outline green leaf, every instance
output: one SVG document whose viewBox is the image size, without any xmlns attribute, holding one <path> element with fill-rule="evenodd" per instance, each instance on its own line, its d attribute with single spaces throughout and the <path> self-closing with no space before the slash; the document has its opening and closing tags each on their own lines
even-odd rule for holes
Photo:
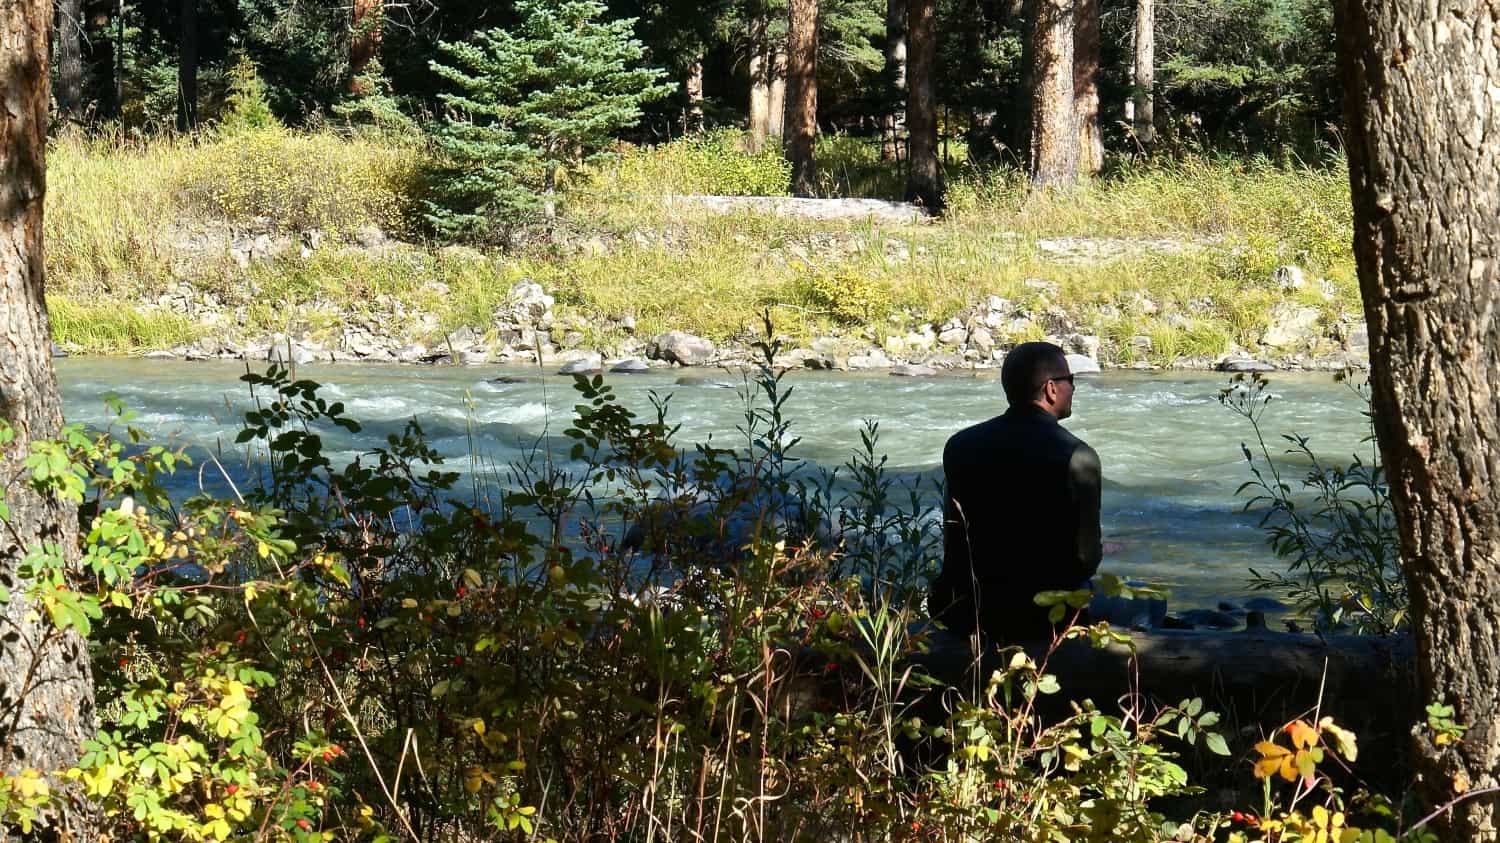
<svg viewBox="0 0 1500 843">
<path fill-rule="evenodd" d="M 1222 756 L 1226 756 L 1230 755 L 1230 751 L 1223 736 L 1218 733 L 1207 733 L 1205 737 L 1205 744 L 1208 749 L 1215 754 Z"/>
</svg>

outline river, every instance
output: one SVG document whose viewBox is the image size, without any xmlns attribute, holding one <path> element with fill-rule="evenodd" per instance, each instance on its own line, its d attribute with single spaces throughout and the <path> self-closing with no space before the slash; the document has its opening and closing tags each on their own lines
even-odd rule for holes
<svg viewBox="0 0 1500 843">
<path fill-rule="evenodd" d="M 1174 607 L 1203 606 L 1249 594 L 1247 568 L 1278 565 L 1235 489 L 1250 476 L 1239 445 L 1253 435 L 1249 424 L 1217 401 L 1228 376 L 1215 374 L 1110 372 L 1079 377 L 1070 429 L 1098 449 L 1104 467 L 1103 522 L 1106 539 L 1124 545 L 1104 561 L 1103 569 L 1169 586 Z M 336 430 L 325 435 L 329 451 L 348 460 L 416 416 L 452 469 L 501 477 L 504 466 L 541 441 L 563 453 L 565 440 L 543 438 L 566 429 L 577 395 L 569 378 L 511 367 L 304 366 L 297 375 L 324 383 L 323 396 L 343 402 L 349 415 L 366 425 L 358 438 Z M 792 453 L 830 468 L 845 462 L 859 446 L 863 419 L 880 422 L 879 450 L 889 458 L 887 469 L 905 478 L 936 478 L 944 439 L 954 431 L 1002 411 L 1004 400 L 994 373 L 917 379 L 868 374 L 798 372 L 785 377 L 793 392 L 786 408 L 800 442 Z M 57 362 L 67 419 L 101 426 L 111 419 L 101 396 L 113 393 L 138 415 L 133 423 L 157 437 L 216 452 L 238 474 L 246 459 L 233 442 L 242 413 L 251 407 L 248 387 L 237 381 L 244 364 L 71 357 Z M 1283 450 L 1282 433 L 1307 434 L 1320 457 L 1346 460 L 1356 451 L 1369 457 L 1362 400 L 1327 374 L 1273 374 L 1274 400 L 1262 420 L 1275 453 Z M 655 370 L 646 374 L 609 376 L 621 400 L 643 417 L 651 413 L 650 393 L 671 394 L 670 420 L 681 423 L 680 444 L 711 439 L 725 447 L 742 441 L 735 428 L 744 422 L 743 376 L 716 370 Z M 190 492 L 199 476 L 191 472 L 178 478 L 179 492 Z M 525 382 L 492 383 L 502 375 Z"/>
</svg>

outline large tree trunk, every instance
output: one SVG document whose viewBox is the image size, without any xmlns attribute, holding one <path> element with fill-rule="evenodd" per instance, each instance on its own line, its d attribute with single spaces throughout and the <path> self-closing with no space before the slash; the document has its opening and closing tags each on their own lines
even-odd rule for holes
<svg viewBox="0 0 1500 843">
<path fill-rule="evenodd" d="M 116 88 L 116 73 L 115 34 L 112 30 L 116 0 L 88 0 L 85 9 L 84 61 L 87 68 L 87 78 L 91 81 L 89 97 L 97 103 L 97 116 L 106 119 L 117 117 L 119 113 L 119 93 Z"/>
<path fill-rule="evenodd" d="M 816 195 L 817 177 L 814 149 L 817 132 L 817 81 L 816 77 L 818 0 L 792 0 L 789 9 L 789 37 L 787 71 L 787 155 L 792 165 L 791 189 L 794 196 L 807 197 Z"/>
<path fill-rule="evenodd" d="M 703 57 L 699 54 L 688 64 L 684 87 L 688 102 L 685 118 L 685 131 L 690 133 L 701 131 L 704 126 L 704 76 Z"/>
<path fill-rule="evenodd" d="M 935 80 L 936 48 L 935 0 L 909 0 L 907 25 L 909 42 L 907 118 L 910 136 L 908 178 L 906 197 L 909 201 L 919 201 L 930 210 L 940 210 L 943 200 L 942 170 L 938 158 L 938 130 L 936 116 Z"/>
<path fill-rule="evenodd" d="M 1154 117 L 1154 0 L 1136 0 L 1136 12 L 1134 34 L 1134 58 L 1132 70 L 1133 90 L 1133 129 L 1137 139 L 1142 145 L 1149 145 L 1155 142 Z"/>
<path fill-rule="evenodd" d="M 198 75 L 198 27 L 197 0 L 181 0 L 179 23 L 177 129 L 181 132 L 188 132 L 197 127 Z"/>
<path fill-rule="evenodd" d="M 55 92 L 59 115 L 65 119 L 77 123 L 82 122 L 85 116 L 84 71 L 83 58 L 83 32 L 84 18 L 81 0 L 56 0 L 56 50 L 54 59 L 57 71 Z"/>
<path fill-rule="evenodd" d="M 369 92 L 362 90 L 358 79 L 369 64 L 378 54 L 383 34 L 383 0 L 353 0 L 351 20 L 350 67 L 350 91 L 358 96 Z"/>
<path fill-rule="evenodd" d="M 785 137 L 789 104 L 787 93 L 788 66 L 789 58 L 786 49 L 779 47 L 772 50 L 768 67 L 769 85 L 768 116 L 768 132 L 771 137 L 779 139 Z"/>
<path fill-rule="evenodd" d="M 1469 791 L 1500 785 L 1500 447 L 1500 336 L 1494 318 L 1500 303 L 1500 53 L 1500 8 L 1491 0 L 1440 0 L 1427 4 L 1388 0 L 1340 0 L 1336 5 L 1339 61 L 1345 96 L 1356 262 L 1370 335 L 1374 417 L 1400 527 L 1403 562 L 1417 637 L 1417 666 L 1424 699 L 1447 701 L 1468 730 L 1461 742 L 1439 747 L 1426 736 L 1418 736 L 1417 764 L 1427 800 L 1438 805 Z M 1496 800 L 1491 796 L 1460 804 L 1443 839 L 1497 841 Z"/>
<path fill-rule="evenodd" d="M 905 132 L 905 112 L 907 92 L 907 39 L 906 32 L 907 0 L 887 0 L 886 19 L 885 73 L 893 96 L 890 113 L 884 117 L 883 138 L 881 153 L 882 160 L 895 161 L 901 158 L 902 139 Z"/>
<path fill-rule="evenodd" d="M 1104 151 L 1099 114 L 1098 76 L 1101 44 L 1099 0 L 1075 0 L 1075 20 L 1073 70 L 1074 104 L 1079 142 L 1079 171 L 1089 176 L 1097 175 L 1102 170 Z"/>
<path fill-rule="evenodd" d="M 763 15 L 755 18 L 751 24 L 748 69 L 750 85 L 748 127 L 750 152 L 755 153 L 762 151 L 769 134 L 771 58 L 768 43 L 768 23 Z"/>
<path fill-rule="evenodd" d="M 49 76 L 47 62 L 50 4 L 45 0 L 6 0 L 0 6 L 0 97 L 4 107 L 0 121 L 0 418 L 14 430 L 14 440 L 0 446 L 0 487 L 10 513 L 0 534 L 0 582 L 10 599 L 0 604 L 0 775 L 31 767 L 51 774 L 75 764 L 81 742 L 92 734 L 94 720 L 91 673 L 85 644 L 74 631 L 60 632 L 45 616 L 39 620 L 17 568 L 27 548 L 53 541 L 76 559 L 77 527 L 74 508 L 30 491 L 24 461 L 33 440 L 53 436 L 61 423 L 60 401 L 51 362 L 48 321 L 45 305 L 42 231 Z M 88 827 L 91 814 L 81 805 L 69 804 L 46 820 L 59 837 L 70 832 L 77 841 L 97 839 Z"/>
<path fill-rule="evenodd" d="M 1073 61 L 1074 0 L 1034 0 L 1029 37 L 1031 41 L 1030 92 L 1031 109 L 1028 168 L 1033 187 L 1055 187 L 1076 183 L 1078 174 L 1079 150 L 1074 104 Z"/>
</svg>

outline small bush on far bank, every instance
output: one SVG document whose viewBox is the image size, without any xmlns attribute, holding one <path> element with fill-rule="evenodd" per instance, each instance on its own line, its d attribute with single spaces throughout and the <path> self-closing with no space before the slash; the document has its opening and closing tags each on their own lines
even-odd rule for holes
<svg viewBox="0 0 1500 843">
<path fill-rule="evenodd" d="M 742 131 L 719 130 L 679 139 L 663 145 L 632 149 L 597 169 L 585 189 L 606 194 L 641 194 L 652 195 L 685 194 L 747 196 L 786 196 L 788 192 L 791 168 L 779 148 L 769 145 L 759 153 L 746 152 Z"/>
<path fill-rule="evenodd" d="M 398 233 L 415 231 L 415 200 L 421 189 L 421 154 L 413 149 L 327 134 L 300 134 L 274 126 L 243 130 L 196 148 L 183 169 L 183 189 L 190 205 L 211 216 L 237 223 L 260 221 L 272 228 L 289 231 L 316 229 L 335 235 L 347 235 L 365 224 Z"/>
</svg>

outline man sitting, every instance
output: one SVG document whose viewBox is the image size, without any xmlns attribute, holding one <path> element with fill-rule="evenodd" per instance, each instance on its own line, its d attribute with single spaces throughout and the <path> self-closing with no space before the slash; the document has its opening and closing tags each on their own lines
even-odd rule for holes
<svg viewBox="0 0 1500 843">
<path fill-rule="evenodd" d="M 1046 609 L 1033 601 L 1039 591 L 1080 589 L 1095 572 L 1101 559 L 1100 506 L 1101 467 L 1094 449 L 1058 424 L 1071 415 L 1074 384 L 1063 350 L 1049 343 L 1033 342 L 1017 346 L 1003 361 L 1001 381 L 1010 407 L 1004 414 L 958 432 L 948 440 L 942 457 L 946 482 L 944 565 L 929 594 L 929 612 L 956 634 L 966 635 L 980 628 L 991 640 L 1004 641 L 1049 638 L 1054 631 Z"/>
</svg>

